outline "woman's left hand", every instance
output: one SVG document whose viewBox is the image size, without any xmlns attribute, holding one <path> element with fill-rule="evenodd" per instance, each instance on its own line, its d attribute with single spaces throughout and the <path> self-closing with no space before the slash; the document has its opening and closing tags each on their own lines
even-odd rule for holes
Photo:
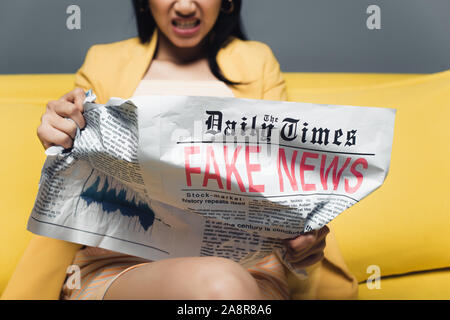
<svg viewBox="0 0 450 320">
<path fill-rule="evenodd" d="M 330 230 L 326 225 L 323 228 L 303 234 L 293 239 L 284 240 L 287 247 L 287 254 L 286 259 L 292 264 L 294 268 L 304 268 L 312 265 L 322 260 L 324 256 L 324 250 L 326 243 L 326 237 Z"/>
</svg>

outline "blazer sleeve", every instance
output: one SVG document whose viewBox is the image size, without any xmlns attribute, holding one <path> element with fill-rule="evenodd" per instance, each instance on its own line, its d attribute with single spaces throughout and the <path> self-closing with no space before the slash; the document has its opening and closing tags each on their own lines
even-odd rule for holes
<svg viewBox="0 0 450 320">
<path fill-rule="evenodd" d="M 266 48 L 266 57 L 264 66 L 263 81 L 263 100 L 274 100 L 287 101 L 287 95 L 286 84 L 284 78 L 280 69 L 280 66 L 270 47 L 266 45 L 264 45 Z"/>
<path fill-rule="evenodd" d="M 71 264 L 76 253 L 82 246 L 78 244 L 36 235 L 32 235 L 30 242 L 10 279 L 6 288 L 2 295 L 1 300 L 58 300 L 60 297 L 60 293 L 67 274 L 66 273 L 67 267 Z"/>
</svg>

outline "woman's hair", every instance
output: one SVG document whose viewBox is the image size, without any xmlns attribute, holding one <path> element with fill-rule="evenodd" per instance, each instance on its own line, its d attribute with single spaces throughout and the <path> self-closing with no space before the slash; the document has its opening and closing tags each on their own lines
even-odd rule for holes
<svg viewBox="0 0 450 320">
<path fill-rule="evenodd" d="M 230 85 L 235 85 L 240 83 L 230 81 L 224 77 L 217 63 L 216 57 L 220 49 L 227 44 L 226 42 L 230 35 L 243 40 L 248 40 L 243 31 L 240 15 L 242 0 L 233 0 L 234 8 L 231 13 L 227 13 L 220 11 L 215 24 L 207 36 L 207 56 L 210 69 L 213 74 L 220 80 Z M 148 4 L 148 0 L 133 0 L 134 9 L 136 18 L 138 33 L 141 42 L 144 43 L 149 42 L 156 27 L 156 23 L 152 15 Z M 226 11 L 229 0 L 222 0 L 222 6 L 224 6 Z"/>
</svg>

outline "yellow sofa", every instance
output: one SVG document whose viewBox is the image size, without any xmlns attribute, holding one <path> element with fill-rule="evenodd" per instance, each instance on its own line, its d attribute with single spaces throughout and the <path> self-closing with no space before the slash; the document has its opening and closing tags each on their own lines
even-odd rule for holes
<svg viewBox="0 0 450 320">
<path fill-rule="evenodd" d="M 450 70 L 434 74 L 360 74 L 330 73 L 285 73 L 289 99 L 295 101 L 348 105 L 389 107 L 397 109 L 391 165 L 389 175 L 383 186 L 365 199 L 342 214 L 331 223 L 347 264 L 359 281 L 359 299 L 450 299 L 450 171 L 450 132 L 448 123 L 450 119 Z M 47 101 L 58 98 L 72 89 L 74 75 L 0 75 L 0 147 L 2 151 L 0 170 L 0 241 L 3 245 L 0 251 L 0 294 L 4 289 L 32 235 L 26 230 L 26 222 L 33 205 L 38 186 L 41 168 L 45 159 L 42 146 L 36 136 L 36 130 Z M 369 285 L 366 280 L 375 276 L 371 271 L 373 267 L 379 268 L 381 279 L 378 286 Z"/>
</svg>

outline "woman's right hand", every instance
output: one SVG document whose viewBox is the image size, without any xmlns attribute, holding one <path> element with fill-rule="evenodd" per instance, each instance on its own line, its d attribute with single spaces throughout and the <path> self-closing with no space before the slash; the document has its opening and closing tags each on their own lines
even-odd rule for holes
<svg viewBox="0 0 450 320">
<path fill-rule="evenodd" d="M 71 148 L 77 131 L 77 125 L 81 130 L 85 125 L 85 120 L 83 114 L 83 102 L 85 98 L 85 92 L 80 88 L 76 88 L 63 96 L 58 100 L 53 100 L 48 102 L 45 113 L 41 116 L 41 123 L 37 130 L 37 135 L 45 149 L 55 145 L 64 147 L 66 149 Z"/>
</svg>

